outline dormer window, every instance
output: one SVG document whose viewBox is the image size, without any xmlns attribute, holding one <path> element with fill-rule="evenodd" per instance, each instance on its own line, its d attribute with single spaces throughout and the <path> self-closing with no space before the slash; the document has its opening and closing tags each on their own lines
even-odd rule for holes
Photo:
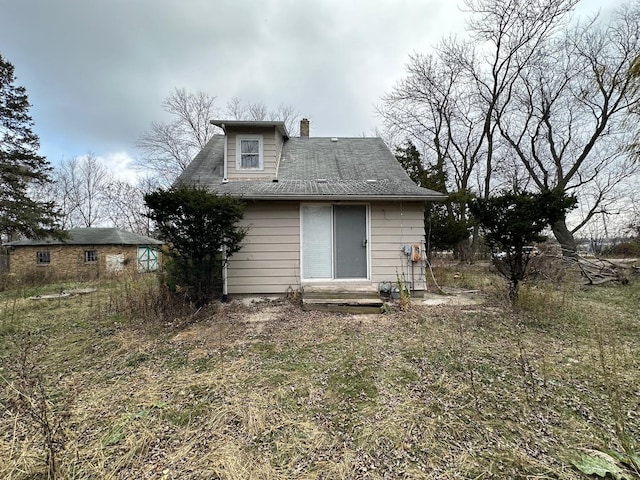
<svg viewBox="0 0 640 480">
<path fill-rule="evenodd" d="M 263 139 L 262 135 L 238 135 L 236 138 L 236 170 L 263 170 Z"/>
</svg>

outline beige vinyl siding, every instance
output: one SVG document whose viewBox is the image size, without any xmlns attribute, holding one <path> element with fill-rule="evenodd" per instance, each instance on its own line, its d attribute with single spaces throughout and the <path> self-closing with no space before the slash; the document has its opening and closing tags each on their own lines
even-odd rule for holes
<svg viewBox="0 0 640 480">
<path fill-rule="evenodd" d="M 276 173 L 276 160 L 277 156 L 276 137 L 276 133 L 275 129 L 269 128 L 256 128 L 231 129 L 227 133 L 227 157 L 228 159 L 227 172 L 228 179 L 233 180 L 264 179 L 272 179 Z M 236 140 L 238 135 L 261 135 L 263 143 L 263 170 L 240 170 L 236 169 Z"/>
<path fill-rule="evenodd" d="M 300 218 L 298 202 L 255 202 L 247 204 L 241 225 L 249 227 L 241 250 L 231 257 L 228 270 L 228 294 L 258 294 L 283 295 L 291 285 L 295 290 L 299 285 L 300 263 L 299 259 L 300 253 Z"/>
<path fill-rule="evenodd" d="M 300 207 L 298 202 L 252 202 L 247 204 L 242 225 L 249 228 L 241 250 L 231 258 L 228 271 L 228 291 L 230 295 L 283 295 L 289 287 L 297 289 L 300 282 Z M 423 206 L 422 202 L 372 202 L 370 206 L 370 241 L 371 283 L 376 286 L 383 281 L 395 282 L 398 274 L 407 273 L 407 258 L 402 251 L 403 245 L 417 243 L 422 245 L 424 241 Z M 415 290 L 425 289 L 424 274 L 424 262 L 413 264 Z M 411 269 L 406 280 L 411 280 Z"/>
<path fill-rule="evenodd" d="M 370 241 L 371 249 L 370 255 L 371 261 L 371 281 L 375 285 L 383 281 L 395 282 L 398 274 L 407 273 L 407 258 L 402 251 L 402 246 L 416 243 L 422 245 L 424 240 L 423 202 L 384 202 L 384 203 L 371 203 L 371 237 Z M 421 290 L 425 289 L 424 274 L 424 263 L 420 262 L 413 265 L 415 289 Z M 412 272 L 409 267 L 409 278 Z"/>
</svg>

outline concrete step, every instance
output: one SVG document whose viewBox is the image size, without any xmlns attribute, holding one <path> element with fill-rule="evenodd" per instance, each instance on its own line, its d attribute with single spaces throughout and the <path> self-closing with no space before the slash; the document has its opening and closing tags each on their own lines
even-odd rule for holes
<svg viewBox="0 0 640 480">
<path fill-rule="evenodd" d="M 354 284 L 352 285 L 308 285 L 303 287 L 303 297 L 311 299 L 331 299 L 335 298 L 342 299 L 379 299 L 379 291 L 370 284 Z"/>
<path fill-rule="evenodd" d="M 372 300 L 379 299 L 380 295 L 376 292 L 365 293 L 359 292 L 307 292 L 306 289 L 303 293 L 303 298 L 323 300 L 324 299 L 329 300 L 337 298 L 342 299 L 365 299 Z"/>
<path fill-rule="evenodd" d="M 373 314 L 381 312 L 382 302 L 378 305 L 367 304 L 339 303 L 309 303 L 303 301 L 302 307 L 304 311 L 326 311 L 346 313 L 357 314 Z"/>
<path fill-rule="evenodd" d="M 313 310 L 332 311 L 350 313 L 379 313 L 383 303 L 378 292 L 371 285 L 357 286 L 319 286 L 315 285 L 311 287 L 305 287 L 303 293 L 303 310 Z"/>
</svg>

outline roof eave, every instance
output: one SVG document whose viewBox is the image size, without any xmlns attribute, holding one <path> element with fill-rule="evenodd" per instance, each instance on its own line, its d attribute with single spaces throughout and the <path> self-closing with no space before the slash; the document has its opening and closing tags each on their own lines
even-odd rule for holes
<svg viewBox="0 0 640 480">
<path fill-rule="evenodd" d="M 315 201 L 319 200 L 344 201 L 417 201 L 421 202 L 428 201 L 446 201 L 447 195 L 439 196 L 394 195 L 302 195 L 298 195 L 294 194 L 290 195 L 240 195 L 226 194 L 228 196 L 244 200 L 264 200 L 281 201 L 285 200 L 292 201 Z"/>
<path fill-rule="evenodd" d="M 261 128 L 276 127 L 284 137 L 288 139 L 290 137 L 286 125 L 283 121 L 274 121 L 232 120 L 210 120 L 210 124 L 220 127 L 226 132 L 226 127 L 254 127 Z"/>
</svg>

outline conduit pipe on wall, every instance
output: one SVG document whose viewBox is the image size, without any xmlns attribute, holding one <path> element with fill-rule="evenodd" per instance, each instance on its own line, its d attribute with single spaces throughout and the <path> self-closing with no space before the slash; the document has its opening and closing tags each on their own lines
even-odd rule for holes
<svg viewBox="0 0 640 480">
<path fill-rule="evenodd" d="M 228 173 L 227 148 L 227 138 L 226 129 L 224 124 L 221 124 L 221 128 L 223 129 L 224 135 L 224 143 L 223 164 L 223 183 L 229 182 L 228 181 L 227 175 Z"/>
<path fill-rule="evenodd" d="M 226 245 L 223 245 L 222 250 L 222 262 L 223 260 L 222 271 L 223 288 L 222 297 L 222 302 L 226 303 L 228 300 L 228 284 L 227 280 L 228 278 L 228 274 L 227 267 L 228 269 L 227 253 L 227 249 Z"/>
</svg>

